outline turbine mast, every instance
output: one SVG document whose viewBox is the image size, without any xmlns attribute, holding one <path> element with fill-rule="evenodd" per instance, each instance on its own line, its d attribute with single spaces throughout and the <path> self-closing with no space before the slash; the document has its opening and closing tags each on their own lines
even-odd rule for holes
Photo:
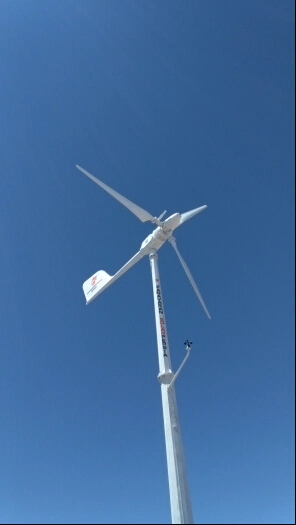
<svg viewBox="0 0 296 525">
<path fill-rule="evenodd" d="M 158 256 L 154 250 L 149 256 L 151 268 L 155 313 L 157 341 L 158 348 L 159 366 L 160 371 L 158 377 L 161 387 L 165 437 L 169 485 L 172 522 L 174 524 L 193 524 L 193 519 L 186 470 L 184 452 L 182 443 L 174 385 L 168 388 L 174 376 L 171 368 L 171 364 L 163 301 L 157 260 Z"/>
</svg>

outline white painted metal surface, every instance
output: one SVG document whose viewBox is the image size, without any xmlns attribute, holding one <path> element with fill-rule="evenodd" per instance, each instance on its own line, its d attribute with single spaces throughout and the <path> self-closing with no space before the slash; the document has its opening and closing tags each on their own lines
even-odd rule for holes
<svg viewBox="0 0 296 525">
<path fill-rule="evenodd" d="M 166 325 L 164 308 L 157 260 L 158 256 L 154 251 L 149 257 L 151 266 L 155 313 L 159 366 L 160 371 L 158 377 L 161 387 L 166 450 L 169 486 L 172 521 L 173 524 L 193 524 L 193 519 L 184 456 L 174 386 L 168 387 L 173 380 L 174 374 L 172 374 L 167 330 Z"/>
</svg>

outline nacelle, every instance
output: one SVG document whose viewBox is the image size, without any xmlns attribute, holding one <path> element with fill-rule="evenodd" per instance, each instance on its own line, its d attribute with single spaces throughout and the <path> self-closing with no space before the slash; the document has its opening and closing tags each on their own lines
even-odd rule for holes
<svg viewBox="0 0 296 525">
<path fill-rule="evenodd" d="M 143 241 L 140 247 L 140 251 L 141 250 L 146 247 L 147 247 L 148 244 L 151 240 L 153 236 L 153 234 L 149 234 L 147 238 Z"/>
<path fill-rule="evenodd" d="M 165 232 L 162 228 L 158 227 L 142 242 L 140 249 L 140 250 L 144 249 L 146 250 L 148 254 L 150 250 L 158 250 L 168 238 Z"/>
</svg>

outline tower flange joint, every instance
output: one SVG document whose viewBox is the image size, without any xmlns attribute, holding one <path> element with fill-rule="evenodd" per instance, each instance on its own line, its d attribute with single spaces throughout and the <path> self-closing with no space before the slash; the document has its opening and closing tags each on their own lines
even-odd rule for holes
<svg viewBox="0 0 296 525">
<path fill-rule="evenodd" d="M 157 377 L 160 384 L 162 384 L 169 385 L 171 382 L 174 376 L 174 373 L 170 370 L 166 371 L 164 371 L 159 373 Z"/>
</svg>

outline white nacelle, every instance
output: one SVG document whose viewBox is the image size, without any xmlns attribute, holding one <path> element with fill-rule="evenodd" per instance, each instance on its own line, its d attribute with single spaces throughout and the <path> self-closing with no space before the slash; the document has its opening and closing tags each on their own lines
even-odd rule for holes
<svg viewBox="0 0 296 525">
<path fill-rule="evenodd" d="M 148 247 L 149 243 L 152 239 L 153 238 L 153 234 L 149 234 L 147 238 L 143 241 L 140 247 L 140 251 L 141 250 Z"/>
<path fill-rule="evenodd" d="M 164 243 L 167 239 L 168 237 L 166 233 L 164 232 L 162 228 L 158 227 L 142 242 L 140 249 L 140 251 L 144 249 L 145 249 L 145 252 L 149 253 L 151 249 L 152 250 L 158 250 Z"/>
<path fill-rule="evenodd" d="M 181 218 L 181 214 L 176 213 L 164 221 L 162 228 L 158 227 L 143 241 L 141 245 L 140 250 L 145 250 L 148 254 L 152 250 L 158 250 L 171 235 L 172 231 L 179 225 Z"/>
</svg>

